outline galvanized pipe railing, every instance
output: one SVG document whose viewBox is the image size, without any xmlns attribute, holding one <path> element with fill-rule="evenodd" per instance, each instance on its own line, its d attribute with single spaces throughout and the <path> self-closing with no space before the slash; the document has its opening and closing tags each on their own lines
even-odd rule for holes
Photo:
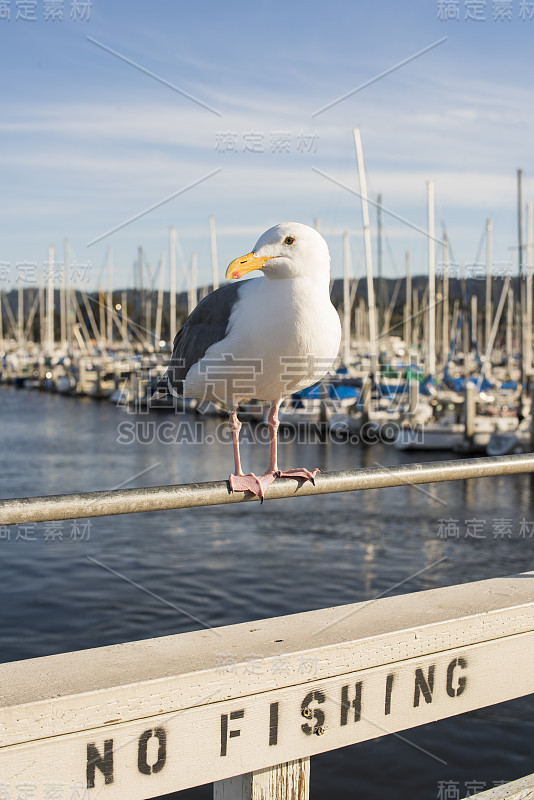
<svg viewBox="0 0 534 800">
<path fill-rule="evenodd" d="M 177 509 L 232 503 L 246 502 L 258 499 L 250 493 L 231 493 L 227 481 L 89 492 L 64 495 L 8 499 L 0 501 L 0 525 L 7 525 Z M 534 453 L 519 455 L 422 463 L 323 473 L 316 477 L 315 484 L 298 482 L 293 479 L 279 479 L 268 488 L 266 501 L 283 498 L 442 482 L 446 481 L 534 472 Z"/>
</svg>

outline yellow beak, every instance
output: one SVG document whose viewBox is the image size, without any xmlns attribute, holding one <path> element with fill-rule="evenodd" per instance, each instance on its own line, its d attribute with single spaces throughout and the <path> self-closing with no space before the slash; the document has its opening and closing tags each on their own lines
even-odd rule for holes
<svg viewBox="0 0 534 800">
<path fill-rule="evenodd" d="M 252 252 L 231 261 L 227 269 L 225 275 L 226 279 L 238 279 L 247 273 L 261 268 L 270 257 L 266 256 L 258 257 Z"/>
</svg>

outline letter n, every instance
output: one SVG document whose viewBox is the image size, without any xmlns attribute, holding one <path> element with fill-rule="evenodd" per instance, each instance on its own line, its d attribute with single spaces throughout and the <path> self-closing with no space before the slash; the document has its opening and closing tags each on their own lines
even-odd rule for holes
<svg viewBox="0 0 534 800">
<path fill-rule="evenodd" d="M 113 739 L 104 740 L 104 755 L 102 756 L 94 743 L 87 743 L 87 768 L 86 772 L 87 778 L 87 788 L 94 788 L 95 784 L 95 772 L 97 767 L 101 771 L 104 777 L 104 781 L 106 785 L 113 783 Z"/>
<path fill-rule="evenodd" d="M 414 707 L 418 707 L 421 693 L 423 694 L 426 703 L 428 704 L 432 702 L 432 695 L 434 684 L 435 665 L 431 665 L 428 670 L 428 678 L 426 678 L 421 668 L 417 668 L 415 674 L 415 678 Z"/>
</svg>

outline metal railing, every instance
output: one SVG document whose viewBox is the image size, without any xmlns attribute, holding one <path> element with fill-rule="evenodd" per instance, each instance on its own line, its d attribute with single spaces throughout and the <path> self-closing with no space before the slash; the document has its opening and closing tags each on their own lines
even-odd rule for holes
<svg viewBox="0 0 534 800">
<path fill-rule="evenodd" d="M 178 509 L 244 502 L 259 499 L 250 493 L 231 493 L 227 481 L 210 482 L 128 489 L 96 491 L 63 495 L 6 499 L 0 501 L 0 525 L 7 525 Z M 325 472 L 316 477 L 315 484 L 298 482 L 293 479 L 279 479 L 268 488 L 266 500 L 403 486 L 534 472 L 534 453 L 517 455 L 376 467 L 347 471 Z"/>
</svg>

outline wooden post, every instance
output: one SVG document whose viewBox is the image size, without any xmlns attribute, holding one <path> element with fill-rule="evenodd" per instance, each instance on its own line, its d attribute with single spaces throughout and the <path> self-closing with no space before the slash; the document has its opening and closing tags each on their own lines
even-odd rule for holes
<svg viewBox="0 0 534 800">
<path fill-rule="evenodd" d="M 368 376 L 364 381 L 361 394 L 362 418 L 363 425 L 369 420 L 370 403 L 371 399 L 372 378 Z"/>
<path fill-rule="evenodd" d="M 410 414 L 414 414 L 417 408 L 419 388 L 419 381 L 415 378 L 411 378 L 409 382 L 409 405 L 408 409 Z"/>
<path fill-rule="evenodd" d="M 327 404 L 329 393 L 329 385 L 326 380 L 322 380 L 319 385 L 319 400 L 320 404 L 319 425 L 319 433 L 318 437 L 319 441 L 323 443 L 327 441 L 328 435 L 328 427 L 327 423 L 328 419 L 328 404 Z"/>
<path fill-rule="evenodd" d="M 310 762 L 309 758 L 304 758 L 254 772 L 215 782 L 213 796 L 214 800 L 306 800 L 309 796 Z"/>
<path fill-rule="evenodd" d="M 475 428 L 476 402 L 475 403 L 476 387 L 472 382 L 466 382 L 465 391 L 464 407 L 465 425 L 465 430 L 464 437 L 466 441 L 472 442 L 474 436 Z"/>
<path fill-rule="evenodd" d="M 84 395 L 86 392 L 86 363 L 85 358 L 81 357 L 78 363 L 78 383 L 77 387 L 78 393 Z"/>
</svg>

